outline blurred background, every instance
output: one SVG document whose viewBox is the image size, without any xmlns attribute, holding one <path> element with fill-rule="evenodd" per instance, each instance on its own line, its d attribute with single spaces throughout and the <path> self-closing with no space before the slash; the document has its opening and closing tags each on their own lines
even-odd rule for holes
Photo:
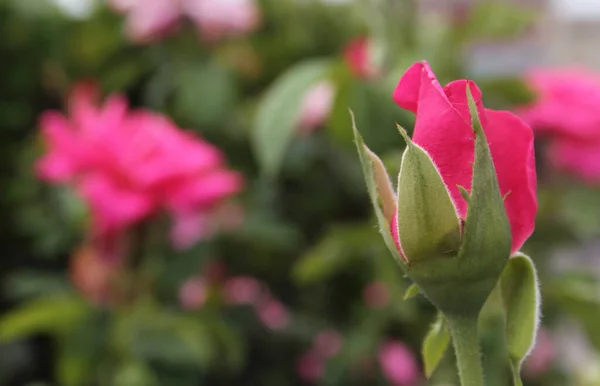
<svg viewBox="0 0 600 386">
<path fill-rule="evenodd" d="M 514 111 L 530 123 L 535 131 L 540 205 L 536 230 L 524 248 L 538 266 L 543 300 L 543 320 L 536 346 L 523 369 L 524 384 L 546 386 L 600 386 L 600 73 L 600 2 L 591 0 L 59 0 L 0 0 L 0 214 L 0 386 L 134 386 L 439 385 L 458 385 L 452 349 L 445 352 L 435 372 L 422 366 L 421 343 L 436 318 L 436 311 L 423 297 L 402 300 L 409 284 L 387 251 L 376 229 L 353 139 L 348 108 L 353 110 L 366 143 L 382 157 L 391 175 L 397 174 L 404 145 L 394 126 L 396 121 L 411 131 L 415 117 L 393 104 L 391 94 L 402 73 L 415 61 L 427 59 L 443 84 L 465 76 L 478 82 L 488 108 Z M 502 332 L 503 316 L 491 305 L 483 313 L 481 335 L 488 386 L 512 384 Z"/>
</svg>

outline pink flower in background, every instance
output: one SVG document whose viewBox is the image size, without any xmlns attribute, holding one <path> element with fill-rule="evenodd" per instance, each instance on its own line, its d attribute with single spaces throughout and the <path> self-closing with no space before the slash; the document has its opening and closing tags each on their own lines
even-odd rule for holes
<svg viewBox="0 0 600 386">
<path fill-rule="evenodd" d="M 85 244 L 72 255 L 70 263 L 69 272 L 71 280 L 75 287 L 90 301 L 97 304 L 102 304 L 106 305 L 118 299 L 120 295 L 117 287 L 113 285 L 118 276 L 122 273 L 122 265 L 119 264 L 119 260 L 112 257 L 101 256 L 103 250 L 89 244 Z"/>
<path fill-rule="evenodd" d="M 344 51 L 344 58 L 353 75 L 360 79 L 370 79 L 375 77 L 378 75 L 378 71 L 374 66 L 370 52 L 371 46 L 370 40 L 365 37 L 357 38 L 351 41 L 346 47 Z"/>
<path fill-rule="evenodd" d="M 290 322 L 290 317 L 289 312 L 285 306 L 280 301 L 270 298 L 268 298 L 256 306 L 256 310 L 259 318 L 266 327 L 272 330 L 281 330 L 289 326 Z"/>
<path fill-rule="evenodd" d="M 254 277 L 240 276 L 229 278 L 225 283 L 224 292 L 225 299 L 228 303 L 236 305 L 248 305 L 257 304 L 261 296 L 262 292 L 261 285 Z"/>
<path fill-rule="evenodd" d="M 314 383 L 320 379 L 324 372 L 324 363 L 323 358 L 311 351 L 309 351 L 301 356 L 297 364 L 297 371 L 300 377 L 307 382 Z"/>
<path fill-rule="evenodd" d="M 415 385 L 419 379 L 420 373 L 416 357 L 413 352 L 408 349 L 405 345 L 397 341 L 389 341 L 382 346 L 379 351 L 379 362 L 384 375 L 394 386 L 404 386 Z"/>
<path fill-rule="evenodd" d="M 561 69 L 536 69 L 525 75 L 525 81 L 537 95 L 537 100 L 529 106 L 525 106 L 517 110 L 518 114 L 537 132 L 578 139 L 592 139 L 597 141 L 600 136 L 600 74 L 591 71 L 583 68 L 565 68 Z"/>
<path fill-rule="evenodd" d="M 260 22 L 260 12 L 255 0 L 109 0 L 109 5 L 117 12 L 127 14 L 126 31 L 129 38 L 137 43 L 146 43 L 160 38 L 171 31 L 177 24 L 180 18 L 187 17 L 192 20 L 205 40 L 213 41 L 228 37 L 247 33 L 257 28 Z"/>
<path fill-rule="evenodd" d="M 307 134 L 311 132 L 324 124 L 329 116 L 334 103 L 335 91 L 334 85 L 331 82 L 323 81 L 311 87 L 304 97 L 300 112 L 300 120 L 299 125 L 302 133 Z"/>
<path fill-rule="evenodd" d="M 241 189 L 243 180 L 239 174 L 226 168 L 221 151 L 202 139 L 181 130 L 165 117 L 146 110 L 129 110 L 125 99 L 121 96 L 110 96 L 103 106 L 96 106 L 96 92 L 88 85 L 81 85 L 75 89 L 70 99 L 70 119 L 58 112 L 53 111 L 45 112 L 40 119 L 41 131 L 49 151 L 37 163 L 37 173 L 40 178 L 53 183 L 63 183 L 73 185 L 90 207 L 93 235 L 99 238 L 113 238 L 163 209 L 171 215 L 174 225 L 173 243 L 182 248 L 190 245 L 189 239 L 203 234 L 202 224 L 193 221 L 209 214 L 224 200 Z"/>
<path fill-rule="evenodd" d="M 374 282 L 367 285 L 363 291 L 363 298 L 366 304 L 370 308 L 375 309 L 384 307 L 389 304 L 390 297 L 389 290 L 386 284 L 381 282 Z"/>
<path fill-rule="evenodd" d="M 215 41 L 228 36 L 241 35 L 255 30 L 260 25 L 261 17 L 256 0 L 183 0 L 183 7 L 186 14 L 194 21 L 201 32 L 204 39 L 211 41 Z"/>
<path fill-rule="evenodd" d="M 194 310 L 200 308 L 205 304 L 207 297 L 207 286 L 202 277 L 197 276 L 189 279 L 182 284 L 179 291 L 179 301 L 181 306 L 186 310 Z"/>
<path fill-rule="evenodd" d="M 593 140 L 588 141 L 562 138 L 558 138 L 554 141 L 551 141 L 548 147 L 548 161 L 553 168 L 576 176 L 582 180 L 590 184 L 596 184 L 600 183 L 600 140 L 593 141 Z"/>
<path fill-rule="evenodd" d="M 530 355 L 525 361 L 523 371 L 527 376 L 534 377 L 547 372 L 552 366 L 555 359 L 556 359 L 557 353 L 555 345 L 548 331 L 542 328 L 538 331 L 536 339 L 535 345 Z"/>
<path fill-rule="evenodd" d="M 321 357 L 327 359 L 332 357 L 338 354 L 342 346 L 343 339 L 339 332 L 329 329 L 330 330 L 325 330 L 319 333 L 316 337 L 313 344 L 315 352 Z"/>
</svg>

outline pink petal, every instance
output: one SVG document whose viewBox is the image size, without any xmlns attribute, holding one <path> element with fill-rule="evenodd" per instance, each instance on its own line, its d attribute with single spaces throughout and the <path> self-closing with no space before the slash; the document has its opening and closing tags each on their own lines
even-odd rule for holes
<svg viewBox="0 0 600 386">
<path fill-rule="evenodd" d="M 256 279 L 251 277 L 240 276 L 238 277 L 233 277 L 227 280 L 224 290 L 226 301 L 231 304 L 238 305 L 246 305 L 257 304 L 262 294 L 262 289 L 260 284 Z"/>
<path fill-rule="evenodd" d="M 194 277 L 184 282 L 179 291 L 179 301 L 182 307 L 186 310 L 194 310 L 200 308 L 205 304 L 207 296 L 207 291 L 206 284 L 201 277 Z"/>
<path fill-rule="evenodd" d="M 297 366 L 297 371 L 300 377 L 304 380 L 308 382 L 317 382 L 322 376 L 324 372 L 324 366 L 323 359 L 314 353 L 309 351 L 302 356 L 298 361 Z"/>
<path fill-rule="evenodd" d="M 382 346 L 379 351 L 379 360 L 382 371 L 387 378 L 396 386 L 408 386 L 416 384 L 420 376 L 418 364 L 415 356 L 403 343 L 396 341 L 390 341 Z"/>
<path fill-rule="evenodd" d="M 190 214 L 183 214 L 174 216 L 173 224 L 170 233 L 170 238 L 173 245 L 176 250 L 182 251 L 190 248 L 200 240 L 211 235 L 211 228 L 209 223 L 210 219 L 206 214 L 198 213 L 192 213 Z"/>
<path fill-rule="evenodd" d="M 320 357 L 325 358 L 330 358 L 338 354 L 342 346 L 343 341 L 342 337 L 338 331 L 332 330 L 324 330 L 317 335 L 314 342 L 314 347 L 316 352 Z"/>
<path fill-rule="evenodd" d="M 286 307 L 279 301 L 272 299 L 268 299 L 257 307 L 257 311 L 259 318 L 265 326 L 272 330 L 281 330 L 289 326 L 290 322 L 290 316 Z"/>
<path fill-rule="evenodd" d="M 152 199 L 146 195 L 141 193 L 135 192 L 115 186 L 110 177 L 101 175 L 90 175 L 83 179 L 79 184 L 78 188 L 83 198 L 89 203 L 94 218 L 95 228 L 97 232 L 102 233 L 118 232 L 132 225 L 147 216 L 154 210 L 154 205 Z"/>
<path fill-rule="evenodd" d="M 300 128 L 303 133 L 308 133 L 324 124 L 328 117 L 333 106 L 335 93 L 335 88 L 331 82 L 322 82 L 313 86 L 306 94 L 303 100 L 300 112 L 300 120 L 299 124 Z"/>
<path fill-rule="evenodd" d="M 348 66 L 355 77 L 363 79 L 367 79 L 372 78 L 377 75 L 377 71 L 371 63 L 370 51 L 370 39 L 362 37 L 364 38 L 357 38 L 351 41 L 346 47 L 344 51 L 344 58 Z"/>
</svg>

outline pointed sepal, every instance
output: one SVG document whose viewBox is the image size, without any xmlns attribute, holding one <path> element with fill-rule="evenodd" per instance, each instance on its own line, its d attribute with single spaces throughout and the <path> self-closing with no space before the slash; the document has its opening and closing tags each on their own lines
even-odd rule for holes
<svg viewBox="0 0 600 386">
<path fill-rule="evenodd" d="M 381 181 L 383 173 L 386 173 L 382 163 L 373 161 L 374 157 L 379 159 L 365 144 L 356 126 L 354 115 L 350 110 L 355 140 L 367 187 L 368 193 L 374 208 L 380 232 L 389 251 L 405 272 L 406 270 L 406 262 L 404 258 L 396 247 L 391 234 L 390 228 L 391 220 L 387 219 L 382 209 L 384 200 L 380 194 L 378 188 L 376 173 Z M 383 204 L 380 206 L 380 201 Z"/>
</svg>

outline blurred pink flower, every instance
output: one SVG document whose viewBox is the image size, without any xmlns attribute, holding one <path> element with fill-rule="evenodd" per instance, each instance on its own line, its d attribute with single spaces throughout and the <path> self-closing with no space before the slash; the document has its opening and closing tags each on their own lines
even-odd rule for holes
<svg viewBox="0 0 600 386">
<path fill-rule="evenodd" d="M 343 340 L 342 336 L 337 331 L 329 329 L 331 330 L 325 330 L 319 333 L 316 337 L 314 341 L 314 349 L 317 354 L 321 357 L 325 359 L 332 357 L 338 354 L 342 346 Z"/>
<path fill-rule="evenodd" d="M 255 0 L 109 0 L 109 4 L 115 11 L 127 14 L 126 31 L 130 39 L 139 43 L 146 43 L 157 39 L 170 32 L 176 25 L 179 19 L 187 16 L 195 23 L 203 38 L 208 41 L 214 41 L 230 36 L 244 34 L 257 28 L 260 21 L 260 12 Z"/>
<path fill-rule="evenodd" d="M 307 134 L 311 132 L 324 124 L 328 117 L 333 106 L 335 94 L 335 89 L 332 83 L 327 81 L 323 81 L 312 86 L 304 97 L 300 112 L 300 119 L 299 126 L 302 133 Z"/>
<path fill-rule="evenodd" d="M 362 37 L 360 38 L 356 38 L 348 43 L 344 51 L 344 58 L 349 68 L 354 76 L 360 79 L 370 79 L 375 77 L 378 75 L 378 71 L 372 62 L 372 58 L 370 53 L 371 45 L 370 38 Z"/>
<path fill-rule="evenodd" d="M 537 100 L 530 105 L 521 107 L 517 111 L 532 127 L 536 132 L 546 135 L 549 140 L 548 153 L 548 161 L 554 168 L 574 175 L 589 183 L 600 183 L 600 74 L 584 68 L 540 69 L 533 70 L 524 78 L 537 95 Z"/>
<path fill-rule="evenodd" d="M 228 36 L 245 34 L 257 28 L 261 20 L 260 12 L 255 0 L 185 0 L 183 4 L 183 8 L 186 14 L 195 22 L 202 34 L 203 38 L 209 41 L 216 41 Z"/>
<path fill-rule="evenodd" d="M 593 140 L 586 141 L 573 139 L 561 138 L 551 142 L 548 147 L 548 162 L 556 169 L 576 176 L 586 182 L 592 184 L 596 184 L 600 183 L 600 140 L 593 141 Z"/>
<path fill-rule="evenodd" d="M 226 168 L 222 155 L 219 149 L 205 141 L 181 130 L 165 117 L 143 109 L 129 111 L 126 100 L 121 96 L 111 96 L 101 108 L 95 104 L 97 92 L 87 84 L 81 84 L 72 94 L 69 105 L 71 120 L 58 112 L 45 112 L 40 119 L 41 129 L 48 151 L 36 164 L 37 173 L 40 178 L 54 183 L 72 184 L 90 207 L 93 233 L 98 238 L 113 238 L 162 209 L 170 213 L 174 223 L 173 240 L 176 247 L 187 247 L 195 236 L 201 236 L 203 231 L 202 223 L 193 221 L 211 213 L 224 200 L 241 189 L 243 180 L 239 174 Z"/>
<path fill-rule="evenodd" d="M 537 132 L 553 134 L 563 137 L 597 140 L 600 136 L 600 74 L 584 68 L 541 69 L 534 70 L 525 76 L 525 81 L 537 95 L 537 100 L 529 106 L 524 106 L 516 111 Z"/>
<path fill-rule="evenodd" d="M 381 282 L 373 282 L 368 284 L 363 291 L 363 298 L 365 302 L 368 307 L 373 309 L 382 308 L 389 304 L 390 297 L 389 290 L 386 284 Z"/>
<path fill-rule="evenodd" d="M 266 327 L 272 330 L 281 330 L 289 326 L 290 322 L 290 316 L 288 310 L 282 303 L 277 300 L 269 298 L 265 300 L 256 306 L 256 310 L 259 318 Z"/>
<path fill-rule="evenodd" d="M 225 282 L 224 293 L 225 298 L 228 303 L 236 305 L 248 305 L 255 304 L 259 301 L 262 291 L 260 283 L 255 278 L 244 276 L 237 276 L 229 279 Z"/>
<path fill-rule="evenodd" d="M 297 371 L 299 375 L 304 381 L 312 383 L 316 382 L 320 379 L 324 372 L 324 366 L 323 359 L 318 355 L 312 351 L 308 351 L 308 352 L 301 356 L 297 364 Z"/>
<path fill-rule="evenodd" d="M 185 281 L 181 286 L 179 292 L 179 301 L 181 306 L 186 310 L 194 310 L 202 307 L 205 303 L 207 296 L 207 287 L 205 282 L 202 277 L 196 276 Z"/>
<path fill-rule="evenodd" d="M 403 343 L 396 341 L 389 341 L 382 346 L 379 351 L 379 360 L 381 368 L 384 374 L 393 385 L 398 386 L 407 386 L 416 384 L 420 376 L 417 360 L 415 356 Z"/>
<path fill-rule="evenodd" d="M 84 244 L 72 255 L 69 270 L 69 275 L 74 286 L 91 302 L 97 304 L 108 305 L 118 300 L 121 296 L 119 289 L 115 284 L 117 277 L 122 273 L 123 269 L 120 260 L 110 257 L 102 256 L 103 250 L 92 244 Z"/>
<path fill-rule="evenodd" d="M 526 360 L 524 364 L 523 370 L 526 375 L 530 377 L 535 377 L 548 371 L 552 366 L 557 354 L 555 346 L 548 331 L 542 328 L 538 331 L 535 345 L 530 355 Z"/>
</svg>

